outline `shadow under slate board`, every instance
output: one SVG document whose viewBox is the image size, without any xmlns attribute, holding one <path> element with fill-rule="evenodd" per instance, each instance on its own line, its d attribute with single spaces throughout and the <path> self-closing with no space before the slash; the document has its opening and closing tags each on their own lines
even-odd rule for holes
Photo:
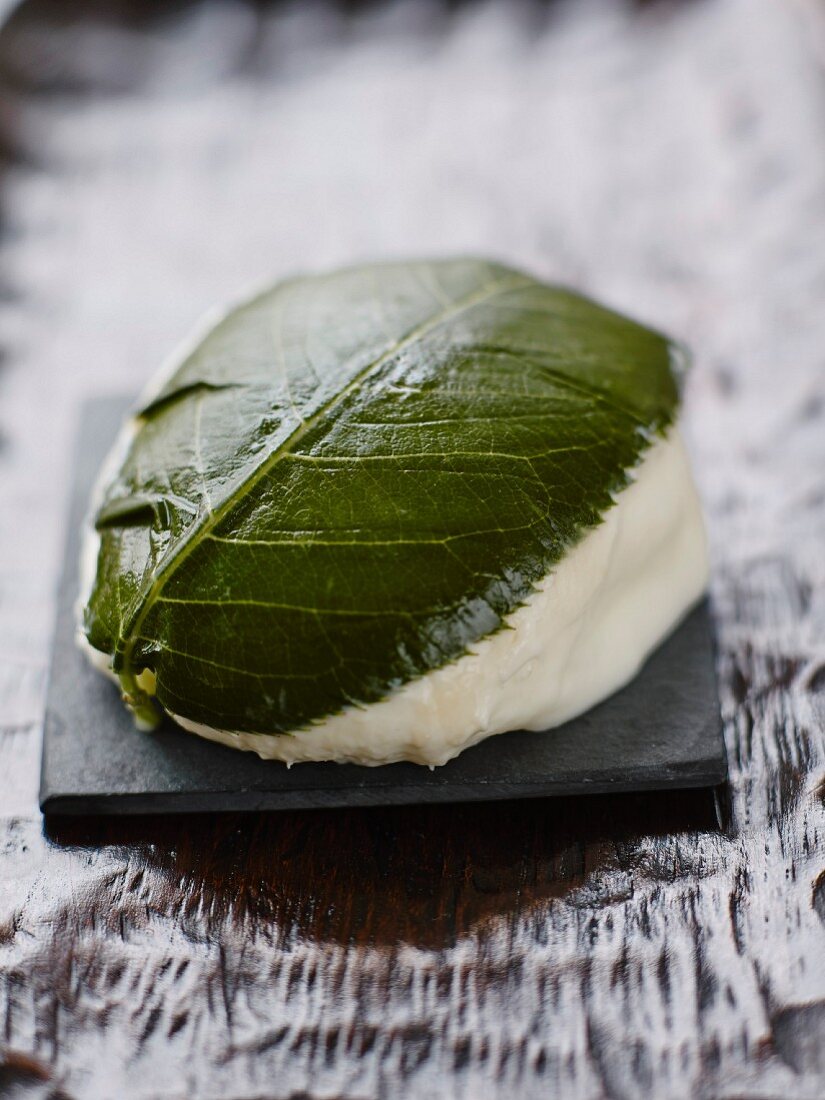
<svg viewBox="0 0 825 1100">
<path fill-rule="evenodd" d="M 129 406 L 122 398 L 90 402 L 83 411 L 70 510 L 64 576 L 61 587 L 46 714 L 40 802 L 44 814 L 121 814 L 256 810 L 483 800 L 710 786 L 723 782 L 727 774 L 716 687 L 710 617 L 706 603 L 696 609 L 626 688 L 586 714 L 549 733 L 516 732 L 491 738 L 435 771 L 408 763 L 373 768 L 331 764 L 302 764 L 291 768 L 197 738 L 167 722 L 151 734 L 136 730 L 114 684 L 90 667 L 74 640 L 74 619 L 81 529 L 95 475 Z"/>
</svg>

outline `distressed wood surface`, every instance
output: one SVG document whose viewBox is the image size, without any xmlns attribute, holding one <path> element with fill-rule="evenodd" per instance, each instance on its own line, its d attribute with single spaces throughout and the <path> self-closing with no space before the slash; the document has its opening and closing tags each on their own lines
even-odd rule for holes
<svg viewBox="0 0 825 1100">
<path fill-rule="evenodd" d="M 803 0 L 710 0 L 692 3 L 522 3 L 262 6 L 223 2 L 177 7 L 25 2 L 0 33 L 0 341 L 5 356 L 0 370 L 0 1095 L 31 1098 L 540 1097 L 817 1098 L 825 1094 L 825 267 L 825 32 L 821 7 Z M 586 289 L 686 339 L 697 354 L 687 398 L 687 430 L 709 519 L 722 703 L 732 780 L 726 807 L 697 792 L 566 801 L 177 820 L 82 821 L 44 826 L 35 806 L 44 690 L 74 418 L 84 397 L 138 387 L 203 308 L 261 278 L 363 257 L 447 251 L 487 252 Z"/>
</svg>

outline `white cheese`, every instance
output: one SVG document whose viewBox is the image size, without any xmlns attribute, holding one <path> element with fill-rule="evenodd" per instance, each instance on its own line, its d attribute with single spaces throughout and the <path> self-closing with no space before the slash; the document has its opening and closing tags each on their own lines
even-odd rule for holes
<svg viewBox="0 0 825 1100">
<path fill-rule="evenodd" d="M 682 440 L 676 430 L 652 446 L 635 473 L 634 481 L 619 497 L 601 525 L 589 532 L 537 589 L 529 601 L 509 618 L 507 628 L 479 642 L 471 653 L 402 687 L 382 701 L 362 708 L 349 708 L 307 729 L 280 736 L 214 729 L 172 714 L 182 727 L 203 737 L 289 764 L 313 759 L 376 765 L 403 760 L 439 766 L 486 737 L 513 729 L 548 730 L 585 711 L 633 679 L 650 653 L 703 595 L 708 575 L 707 549 L 701 511 Z"/>
</svg>

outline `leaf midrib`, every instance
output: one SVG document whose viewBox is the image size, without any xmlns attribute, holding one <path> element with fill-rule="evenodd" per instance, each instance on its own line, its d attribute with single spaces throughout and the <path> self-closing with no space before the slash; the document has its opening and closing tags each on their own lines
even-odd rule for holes
<svg viewBox="0 0 825 1100">
<path fill-rule="evenodd" d="M 209 533 L 260 480 L 338 404 L 361 386 L 369 376 L 402 350 L 420 340 L 439 325 L 504 292 L 530 285 L 532 281 L 526 276 L 510 275 L 458 299 L 451 307 L 441 309 L 397 340 L 355 375 L 353 379 L 306 420 L 300 419 L 296 428 L 275 450 L 271 451 L 227 492 L 225 499 L 217 508 L 204 513 L 189 526 L 181 538 L 169 550 L 148 584 L 138 590 L 127 618 L 122 620 L 120 635 L 115 646 L 114 667 L 128 669 L 130 653 L 148 613 L 165 584 L 198 544 L 198 536 Z M 116 660 L 119 653 L 123 654 L 121 663 Z"/>
</svg>

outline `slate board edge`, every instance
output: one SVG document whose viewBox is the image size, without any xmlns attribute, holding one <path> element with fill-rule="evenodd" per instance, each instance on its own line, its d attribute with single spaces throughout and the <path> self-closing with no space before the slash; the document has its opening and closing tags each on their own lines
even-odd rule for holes
<svg viewBox="0 0 825 1100">
<path fill-rule="evenodd" d="M 389 782 L 381 786 L 340 788 L 298 788 L 293 792 L 273 792 L 246 790 L 164 792 L 160 791 L 119 792 L 118 797 L 52 793 L 44 781 L 40 795 L 40 809 L 47 815 L 79 816 L 86 814 L 139 815 L 156 812 L 157 801 L 163 800 L 164 812 L 185 813 L 220 812 L 249 812 L 354 806 L 444 804 L 443 791 L 450 790 L 449 803 L 513 799 L 597 795 L 715 787 L 727 780 L 727 767 L 722 759 L 709 757 L 691 767 L 674 768 L 666 782 L 661 770 L 655 770 L 651 776 L 638 771 L 632 780 L 613 779 L 601 776 L 572 783 L 551 780 L 523 783 L 517 797 L 507 784 L 479 781 L 462 789 L 461 784 L 446 782 L 438 786 L 419 786 Z"/>
</svg>

